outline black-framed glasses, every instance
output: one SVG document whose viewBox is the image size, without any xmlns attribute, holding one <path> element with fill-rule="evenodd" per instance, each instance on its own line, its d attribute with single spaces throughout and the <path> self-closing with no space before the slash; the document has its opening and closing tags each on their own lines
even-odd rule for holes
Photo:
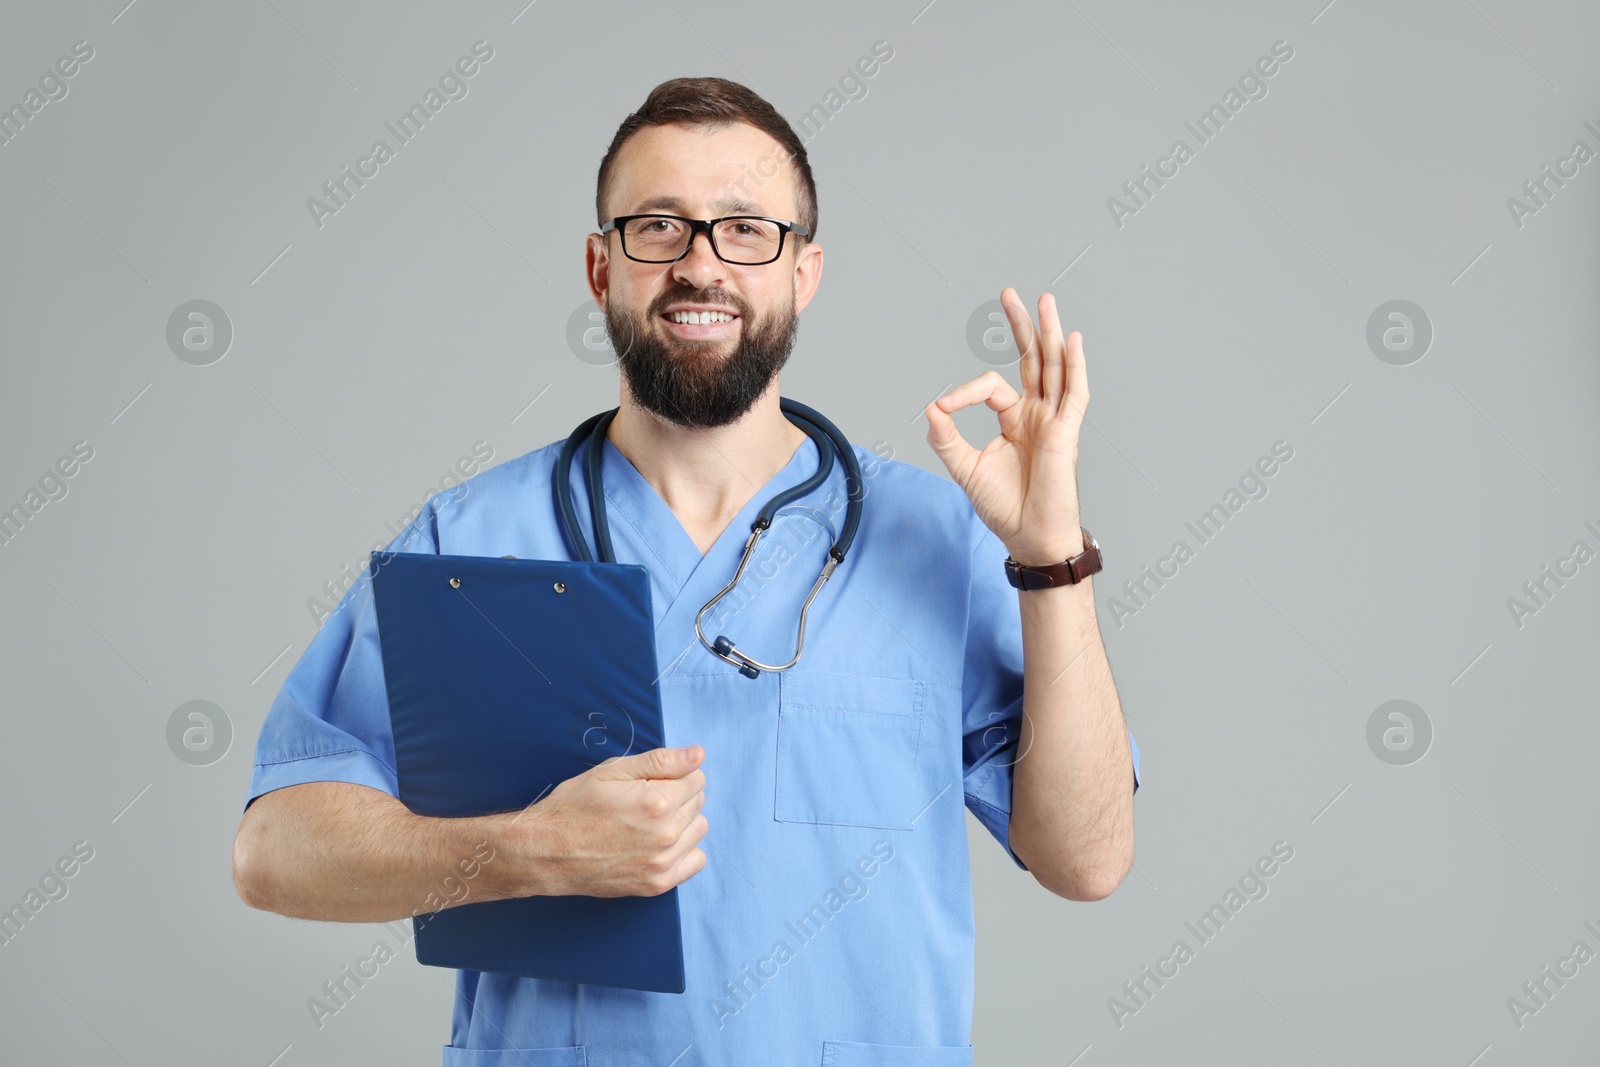
<svg viewBox="0 0 1600 1067">
<path fill-rule="evenodd" d="M 649 263 L 674 263 L 689 252 L 695 233 L 707 233 L 714 253 L 725 262 L 738 265 L 761 265 L 775 261 L 782 253 L 785 236 L 790 232 L 809 237 L 810 229 L 795 222 L 756 216 L 731 216 L 707 220 L 660 214 L 617 216 L 601 225 L 600 233 L 605 236 L 614 229 L 619 233 L 624 254 L 632 260 Z"/>
</svg>

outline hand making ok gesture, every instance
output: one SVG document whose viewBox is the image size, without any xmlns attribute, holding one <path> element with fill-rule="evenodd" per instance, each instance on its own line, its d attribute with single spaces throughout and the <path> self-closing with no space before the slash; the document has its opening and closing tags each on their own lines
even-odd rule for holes
<svg viewBox="0 0 1600 1067">
<path fill-rule="evenodd" d="M 952 389 L 923 409 L 929 423 L 928 441 L 969 498 L 976 513 L 1022 565 L 1056 564 L 1082 551 L 1076 473 L 1079 436 L 1089 395 L 1081 334 L 1075 331 L 1063 338 L 1054 297 L 1048 293 L 1039 298 L 1039 327 L 1037 331 L 1016 290 L 1007 286 L 1000 297 L 1021 357 L 1022 395 L 993 369 Z M 980 451 L 970 446 L 957 430 L 950 413 L 981 401 L 997 413 L 1000 433 Z"/>
</svg>

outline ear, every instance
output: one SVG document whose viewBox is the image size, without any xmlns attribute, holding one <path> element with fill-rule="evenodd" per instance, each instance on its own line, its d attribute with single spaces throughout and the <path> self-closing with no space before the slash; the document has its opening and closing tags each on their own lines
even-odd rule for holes
<svg viewBox="0 0 1600 1067">
<path fill-rule="evenodd" d="M 607 307 L 606 300 L 609 287 L 609 237 L 592 232 L 586 239 L 586 277 L 591 293 L 603 311 Z"/>
<path fill-rule="evenodd" d="M 811 301 L 820 284 L 824 256 L 822 247 L 814 241 L 808 241 L 797 257 L 793 278 L 795 313 L 797 314 Z"/>
</svg>

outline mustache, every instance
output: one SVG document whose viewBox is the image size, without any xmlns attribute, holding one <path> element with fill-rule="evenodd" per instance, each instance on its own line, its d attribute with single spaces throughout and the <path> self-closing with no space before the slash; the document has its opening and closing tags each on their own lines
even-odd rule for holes
<svg viewBox="0 0 1600 1067">
<path fill-rule="evenodd" d="M 651 316 L 656 317 L 664 314 L 667 308 L 676 304 L 695 304 L 712 306 L 730 309 L 744 319 L 749 317 L 749 306 L 742 300 L 720 289 L 692 290 L 667 295 L 662 297 L 651 311 Z"/>
</svg>

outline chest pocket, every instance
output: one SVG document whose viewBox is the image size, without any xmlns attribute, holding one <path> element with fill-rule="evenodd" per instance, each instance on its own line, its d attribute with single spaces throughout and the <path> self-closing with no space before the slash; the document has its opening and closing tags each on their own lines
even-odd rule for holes
<svg viewBox="0 0 1600 1067">
<path fill-rule="evenodd" d="M 923 796 L 918 764 L 923 730 L 925 683 L 912 679 L 794 670 L 781 671 L 775 782 L 774 819 L 784 822 L 818 823 L 906 830 L 931 797 Z"/>
</svg>

